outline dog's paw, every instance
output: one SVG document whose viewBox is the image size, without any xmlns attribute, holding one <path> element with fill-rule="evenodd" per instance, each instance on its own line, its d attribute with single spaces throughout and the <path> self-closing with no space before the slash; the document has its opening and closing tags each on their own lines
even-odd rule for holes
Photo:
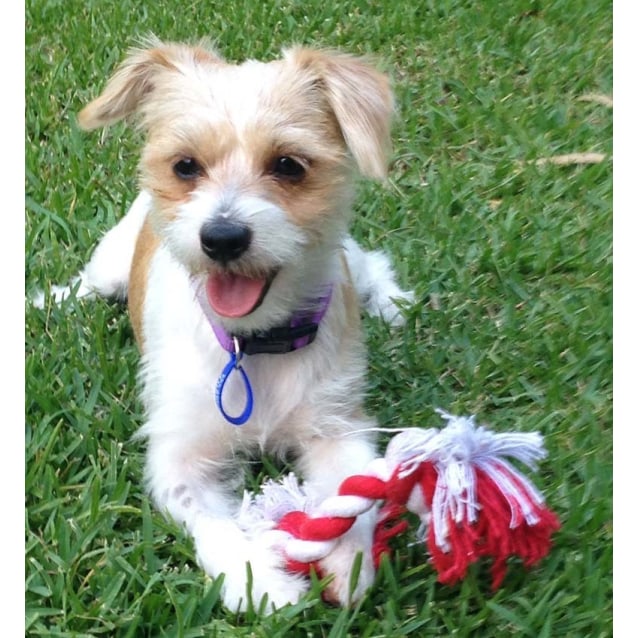
<svg viewBox="0 0 638 638">
<path fill-rule="evenodd" d="M 371 296 L 367 298 L 366 309 L 371 316 L 378 316 L 382 318 L 391 325 L 398 327 L 404 325 L 405 319 L 401 311 L 401 307 L 413 305 L 415 300 L 415 296 L 413 291 L 405 291 L 400 288 L 393 282 L 389 282 L 385 288 L 378 287 Z"/>
<path fill-rule="evenodd" d="M 286 605 L 296 603 L 307 590 L 308 584 L 305 579 L 286 571 L 282 556 L 265 541 L 248 539 L 238 527 L 230 521 L 221 521 L 213 519 L 198 520 L 194 533 L 198 564 L 213 578 L 225 574 L 221 592 L 224 604 L 229 610 L 243 612 L 251 607 L 256 610 L 260 609 L 264 596 L 268 596 L 264 608 L 265 613 L 269 613 Z"/>
<path fill-rule="evenodd" d="M 73 296 L 77 299 L 84 298 L 91 298 L 95 296 L 93 289 L 87 284 L 85 276 L 82 272 L 81 274 L 73 279 L 69 286 L 52 285 L 49 293 L 49 297 L 54 305 L 58 305 L 68 298 Z M 44 291 L 38 290 L 29 297 L 29 302 L 35 307 L 41 309 L 45 308 L 46 298 Z"/>
<path fill-rule="evenodd" d="M 395 326 L 403 325 L 405 320 L 401 312 L 401 306 L 414 304 L 414 292 L 401 290 L 396 281 L 396 274 L 388 257 L 383 251 L 365 251 L 350 237 L 344 241 L 345 254 L 353 280 L 354 286 L 361 303 L 369 315 L 383 318 L 387 322 Z"/>
<path fill-rule="evenodd" d="M 290 604 L 298 602 L 308 587 L 304 579 L 293 575 L 279 568 L 254 559 L 244 564 L 243 570 L 229 571 L 224 572 L 224 583 L 222 587 L 222 595 L 224 604 L 229 610 L 245 612 L 251 605 L 254 610 L 260 610 L 265 596 L 266 602 L 263 609 L 266 614 Z M 248 587 L 251 582 L 250 593 Z"/>
<path fill-rule="evenodd" d="M 358 601 L 373 584 L 375 576 L 375 570 L 372 557 L 371 548 L 361 546 L 343 539 L 328 556 L 320 561 L 321 572 L 323 576 L 333 576 L 323 593 L 324 599 L 331 603 L 346 606 Z M 358 569 L 358 574 L 354 573 Z"/>
</svg>

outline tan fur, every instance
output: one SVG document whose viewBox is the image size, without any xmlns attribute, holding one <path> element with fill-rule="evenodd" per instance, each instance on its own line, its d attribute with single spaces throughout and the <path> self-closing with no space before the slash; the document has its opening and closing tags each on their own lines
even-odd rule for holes
<svg viewBox="0 0 638 638">
<path fill-rule="evenodd" d="M 207 50 L 204 44 L 194 47 L 181 44 L 163 43 L 155 38 L 150 38 L 144 42 L 148 48 L 130 50 L 128 56 L 109 82 L 105 91 L 88 105 L 79 113 L 78 122 L 83 129 L 90 130 L 108 125 L 136 112 L 141 102 L 156 89 L 158 80 L 168 72 L 170 74 L 179 73 L 183 65 L 189 66 L 193 64 L 208 65 L 223 64 L 222 60 L 211 51 Z"/>
<path fill-rule="evenodd" d="M 359 333 L 361 329 L 360 304 L 357 294 L 352 282 L 352 276 L 345 256 L 342 252 L 341 260 L 346 277 L 346 281 L 342 285 L 342 291 L 345 309 L 346 324 L 349 334 L 345 336 L 345 340 L 353 340 L 360 337 Z"/>
<path fill-rule="evenodd" d="M 144 299 L 146 294 L 148 275 L 151 260 L 155 251 L 159 245 L 159 238 L 153 231 L 148 220 L 146 220 L 141 230 L 137 241 L 133 259 L 129 283 L 128 302 L 130 317 L 136 341 L 141 352 L 144 350 L 143 314 Z"/>
</svg>

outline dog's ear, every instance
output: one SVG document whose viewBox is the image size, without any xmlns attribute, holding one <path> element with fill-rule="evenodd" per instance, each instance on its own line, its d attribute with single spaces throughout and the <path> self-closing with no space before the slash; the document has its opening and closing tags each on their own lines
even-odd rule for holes
<svg viewBox="0 0 638 638">
<path fill-rule="evenodd" d="M 387 174 L 387 167 L 391 146 L 390 133 L 394 104 L 389 78 L 364 59 L 334 52 L 320 51 L 304 48 L 293 48 L 284 51 L 284 58 L 305 69 L 316 74 L 318 83 L 324 91 L 341 129 L 345 142 L 362 174 L 369 177 L 383 179 Z"/>
<path fill-rule="evenodd" d="M 146 40 L 144 48 L 131 50 L 126 58 L 108 82 L 102 94 L 86 106 L 78 115 L 78 122 L 83 129 L 90 130 L 108 125 L 135 113 L 147 97 L 151 95 L 160 77 L 167 73 L 181 73 L 203 64 L 222 64 L 223 60 L 207 48 L 205 41 L 198 46 L 192 46 L 162 42 L 153 37 Z"/>
</svg>

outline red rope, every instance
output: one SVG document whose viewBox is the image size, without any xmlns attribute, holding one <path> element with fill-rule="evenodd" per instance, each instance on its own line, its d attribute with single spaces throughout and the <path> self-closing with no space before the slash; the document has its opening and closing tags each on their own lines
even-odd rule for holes
<svg viewBox="0 0 638 638">
<path fill-rule="evenodd" d="M 482 470 L 476 469 L 476 499 L 480 506 L 475 521 L 454 521 L 451 512 L 447 512 L 445 522 L 447 526 L 446 547 L 439 547 L 436 542 L 436 530 L 433 524 L 428 525 L 426 544 L 441 583 L 453 584 L 465 576 L 469 565 L 484 557 L 492 557 L 492 587 L 498 589 L 505 575 L 507 557 L 518 556 L 528 568 L 548 554 L 551 544 L 551 534 L 559 528 L 558 518 L 552 512 L 537 504 L 525 485 L 512 475 L 507 476 L 521 493 L 527 495 L 527 505 L 537 520 L 532 524 L 528 523 L 519 505 L 509 501 L 495 482 Z M 398 468 L 387 482 L 376 477 L 360 475 L 349 477 L 339 487 L 339 496 L 354 496 L 386 502 L 379 512 L 374 534 L 372 553 L 375 567 L 378 567 L 382 555 L 392 553 L 388 541 L 407 530 L 408 522 L 402 518 L 414 489 L 420 489 L 427 509 L 431 509 L 439 476 L 436 468 L 431 462 L 424 462 L 408 475 L 401 478 Z M 325 541 L 338 538 L 349 530 L 357 518 L 332 516 L 312 517 L 303 512 L 296 511 L 285 514 L 276 527 L 291 534 L 294 538 L 311 541 Z M 320 574 L 318 562 L 305 563 L 289 558 L 286 563 L 289 570 L 306 574 L 313 568 Z"/>
</svg>

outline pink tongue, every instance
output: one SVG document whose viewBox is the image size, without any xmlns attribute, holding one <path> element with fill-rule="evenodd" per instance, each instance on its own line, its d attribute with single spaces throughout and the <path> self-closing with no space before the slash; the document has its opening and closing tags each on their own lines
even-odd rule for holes
<svg viewBox="0 0 638 638">
<path fill-rule="evenodd" d="M 243 317 L 253 311 L 261 302 L 267 279 L 253 279 L 239 275 L 227 273 L 211 274 L 206 283 L 206 291 L 209 302 L 212 308 L 218 315 L 231 318 Z"/>
</svg>

